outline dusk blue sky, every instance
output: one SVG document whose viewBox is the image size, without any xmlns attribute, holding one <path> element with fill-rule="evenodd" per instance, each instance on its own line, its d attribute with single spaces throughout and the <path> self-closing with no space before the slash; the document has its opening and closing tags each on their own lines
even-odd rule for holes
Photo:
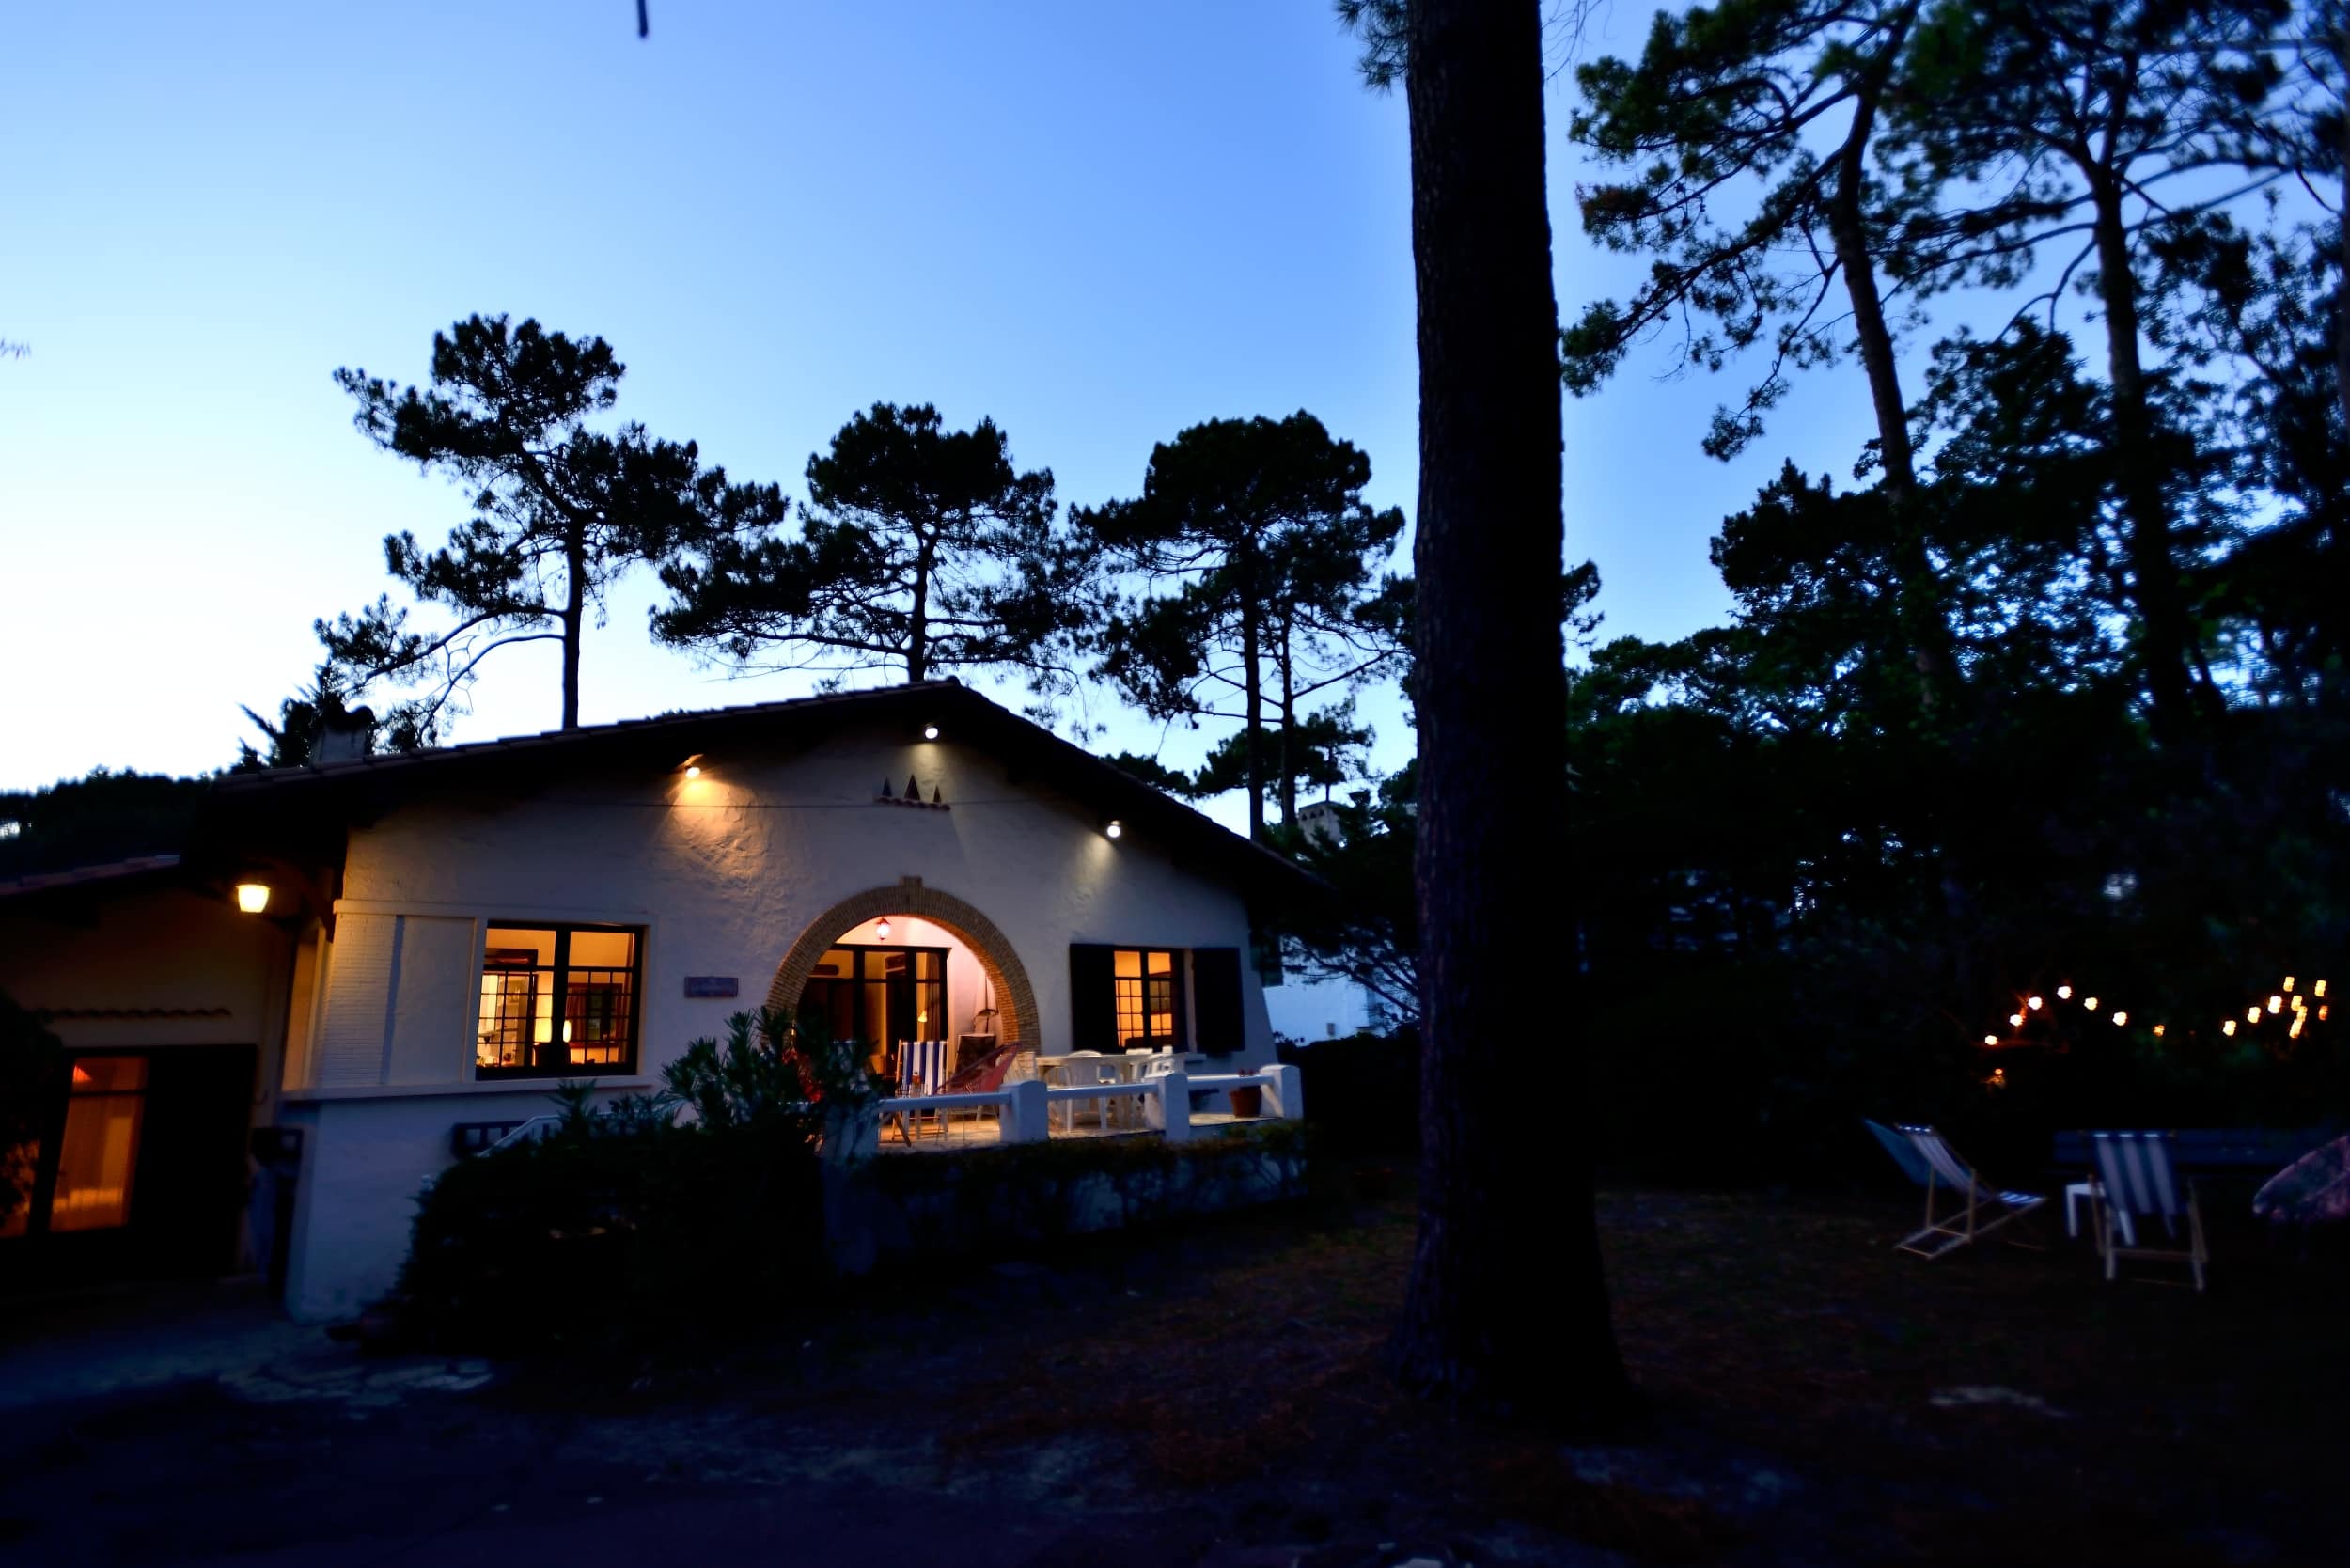
<svg viewBox="0 0 2350 1568">
<path fill-rule="evenodd" d="M 405 527 L 434 542 L 464 513 L 461 496 L 365 442 L 329 375 L 339 365 L 418 379 L 433 331 L 470 312 L 508 312 L 610 340 L 629 368 L 619 412 L 797 495 L 806 461 L 853 412 L 876 400 L 932 401 L 957 425 L 994 416 L 1024 464 L 1051 466 L 1067 502 L 1135 494 L 1152 444 L 1202 418 L 1310 410 L 1372 457 L 1375 501 L 1412 509 L 1418 474 L 1405 105 L 1365 90 L 1326 0 L 1231 0 L 1186 5 L 652 1 L 652 38 L 638 41 L 630 0 L 333 6 L 18 6 L 1 12 L 0 337 L 32 346 L 0 373 L 0 786 L 37 787 L 101 765 L 198 773 L 232 760 L 246 703 L 270 713 L 316 661 L 310 620 L 384 591 L 380 537 Z M 1571 558 L 1599 561 L 1607 633 L 1673 637 L 1725 615 L 1706 540 L 1783 459 L 1844 473 L 1866 428 L 1857 376 L 1807 378 L 1755 451 L 1731 466 L 1703 458 L 1697 442 L 1729 379 L 1659 382 L 1660 348 L 1596 399 L 1568 402 L 1565 510 Z M 732 681 L 648 643 L 643 620 L 658 587 L 646 575 L 622 588 L 584 652 L 588 721 L 797 694 L 810 676 Z M 487 667 L 459 740 L 553 728 L 558 716 L 555 652 L 545 645 L 504 652 Z M 1627 288 L 1633 266 L 1595 252 L 1575 227 L 1564 76 L 1552 86 L 1553 207 L 1561 309 Z M 1603 12 L 1584 48 L 1636 50 L 1649 9 Z M 1371 701 L 1386 766 L 1409 754 L 1395 703 Z M 1157 732 L 1094 698 L 1118 744 L 1151 749 Z M 1168 760 L 1195 760 L 1206 736 L 1176 738 Z"/>
</svg>

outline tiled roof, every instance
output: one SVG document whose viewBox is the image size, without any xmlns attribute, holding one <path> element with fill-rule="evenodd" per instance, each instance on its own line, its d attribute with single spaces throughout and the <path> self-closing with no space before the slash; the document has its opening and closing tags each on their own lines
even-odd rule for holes
<svg viewBox="0 0 2350 1568">
<path fill-rule="evenodd" d="M 256 796 L 290 788 L 303 793 L 341 784 L 374 793 L 494 765 L 502 760 L 529 760 L 543 753 L 665 745 L 679 762 L 717 741 L 722 732 L 813 723 L 864 710 L 908 709 L 908 721 L 951 723 L 962 738 L 1022 755 L 1040 772 L 1055 775 L 1084 797 L 1200 849 L 1230 855 L 1252 873 L 1288 883 L 1292 892 L 1326 892 L 1326 884 L 1276 852 L 1223 826 L 1195 809 L 952 679 L 687 712 L 411 752 L 347 759 L 318 765 L 227 775 L 218 785 L 227 799 L 257 805 Z"/>
<path fill-rule="evenodd" d="M 0 879 L 0 899 L 64 887 L 150 874 L 174 870 L 181 863 L 178 855 L 154 855 L 55 871 L 28 874 L 10 879 Z"/>
</svg>

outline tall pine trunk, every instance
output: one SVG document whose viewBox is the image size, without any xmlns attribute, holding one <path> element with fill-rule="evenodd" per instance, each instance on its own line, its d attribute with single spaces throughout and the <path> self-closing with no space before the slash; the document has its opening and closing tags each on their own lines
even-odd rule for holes
<svg viewBox="0 0 2350 1568">
<path fill-rule="evenodd" d="M 561 618 L 562 636 L 562 729 L 574 729 L 580 725 L 580 670 L 587 588 L 587 547 L 584 525 L 573 522 L 565 541 L 566 578 L 566 600 Z"/>
<path fill-rule="evenodd" d="M 932 543 L 926 539 L 917 550 L 909 619 L 906 657 L 909 682 L 919 682 L 927 679 L 930 649 L 928 630 L 927 602 L 935 562 Z"/>
<path fill-rule="evenodd" d="M 1551 1029 L 1529 1041 L 1523 992 L 1493 972 L 1529 908 L 1565 918 L 1565 685 L 1557 588 L 1563 555 L 1560 393 L 1545 183 L 1541 0 L 1414 0 L 1407 69 L 1420 383 L 1421 470 L 1416 545 L 1420 777 L 1417 865 L 1420 923 L 1423 1167 L 1418 1240 L 1390 1364 L 1407 1387 L 1497 1411 L 1580 1426 L 1617 1414 L 1629 1393 L 1613 1335 L 1594 1224 L 1582 1042 Z M 1528 1074 L 1539 1074 L 1543 1136 L 1528 1136 Z"/>
<path fill-rule="evenodd" d="M 1897 65 L 1913 13 L 1903 16 L 1878 49 L 1871 76 L 1856 92 L 1853 119 L 1837 157 L 1828 213 L 1831 242 L 1851 306 L 1856 344 L 1870 390 L 1884 472 L 1883 492 L 1889 505 L 1894 563 L 1901 579 L 1897 616 L 1929 704 L 1942 682 L 1956 676 L 1956 662 L 1918 506 L 1916 465 L 1894 345 L 1885 313 L 1863 210 L 1870 148 L 1886 81 Z"/>
<path fill-rule="evenodd" d="M 1302 763 L 1296 729 L 1292 637 L 1291 628 L 1286 624 L 1278 630 L 1279 716 L 1280 729 L 1277 762 L 1279 778 L 1281 820 L 1285 828 L 1294 830 L 1297 824 L 1298 792 L 1297 781 Z"/>
<path fill-rule="evenodd" d="M 2102 168 L 2088 171 L 2099 268 L 2098 288 L 2105 319 L 2120 494 L 2130 529 L 2126 554 L 2134 579 L 2140 656 L 2152 706 L 2153 727 L 2157 737 L 2176 739 L 2187 719 L 2186 629 L 2154 431 L 2153 417 L 2140 352 L 2138 302 L 2123 214 L 2124 191 L 2117 180 Z"/>
<path fill-rule="evenodd" d="M 1243 758 L 1248 801 L 1248 825 L 1251 840 L 1261 840 L 1265 838 L 1266 816 L 1261 729 L 1263 705 L 1262 668 L 1263 609 L 1252 593 L 1245 593 L 1240 609 L 1244 668 L 1244 704 Z"/>
</svg>

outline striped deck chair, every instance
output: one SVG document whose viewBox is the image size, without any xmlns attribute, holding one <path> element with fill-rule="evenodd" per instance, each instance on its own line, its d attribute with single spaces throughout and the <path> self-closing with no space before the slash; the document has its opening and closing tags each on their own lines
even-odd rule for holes
<svg viewBox="0 0 2350 1568">
<path fill-rule="evenodd" d="M 1923 1167 L 1922 1184 L 1926 1192 L 1924 1226 L 1897 1244 L 1897 1249 L 1929 1259 L 1937 1258 L 2044 1205 L 2045 1195 L 1998 1190 L 1989 1185 L 1953 1152 L 1936 1130 L 1928 1126 L 1902 1125 L 1896 1130 L 1910 1151 L 1910 1160 L 1895 1153 L 1896 1160 L 1914 1180 L 1919 1178 L 1918 1165 Z M 1950 1207 L 1939 1220 L 1935 1215 L 1937 1188 L 1947 1194 Z M 1871 1127 L 1892 1152 L 1896 1142 L 1872 1121 Z"/>
<path fill-rule="evenodd" d="M 902 1096 L 938 1093 L 945 1073 L 947 1043 L 944 1040 L 926 1041 L 900 1041 L 897 1058 L 897 1093 Z M 903 1139 L 911 1144 L 919 1128 L 922 1112 L 890 1111 L 885 1104 L 883 1108 L 885 1125 L 894 1120 Z"/>
<path fill-rule="evenodd" d="M 2091 1132 L 2090 1140 L 2098 1174 L 2099 1191 L 2092 1213 L 2096 1219 L 2096 1241 L 2108 1282 L 2117 1278 L 2120 1260 L 2126 1257 L 2188 1263 L 2196 1291 L 2203 1290 L 2207 1255 L 2193 1181 L 2183 1181 L 2177 1172 L 2172 1134 L 2166 1132 Z M 2184 1217 L 2187 1247 L 2158 1247 L 2139 1245 L 2139 1234 L 2158 1219 L 2168 1239 L 2176 1243 Z"/>
</svg>

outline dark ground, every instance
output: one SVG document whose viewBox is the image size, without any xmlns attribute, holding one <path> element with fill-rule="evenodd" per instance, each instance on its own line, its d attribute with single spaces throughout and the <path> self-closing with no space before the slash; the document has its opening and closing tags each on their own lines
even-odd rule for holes
<svg viewBox="0 0 2350 1568">
<path fill-rule="evenodd" d="M 2217 1233 L 2211 1292 L 2101 1281 L 2085 1241 L 2031 1252 L 1987 1244 L 1930 1264 L 1888 1250 L 1913 1216 L 1907 1194 L 1852 1200 L 1613 1192 L 1602 1203 L 1624 1353 L 1655 1411 L 1643 1429 L 1607 1446 L 1567 1446 L 1403 1400 L 1377 1372 L 1381 1335 L 1399 1297 L 1411 1237 L 1408 1200 L 1349 1198 L 905 1282 L 776 1325 L 753 1347 L 518 1367 L 412 1356 L 369 1357 L 260 1318 L 258 1306 L 57 1302 L 0 1315 L 0 1562 L 468 1564 L 875 1560 L 969 1564 L 1356 1564 L 1422 1558 L 1474 1563 L 2342 1562 L 2350 1538 L 2350 1337 L 2340 1269 L 2275 1253 L 2230 1215 L 2241 1195 L 2210 1195 Z"/>
</svg>

